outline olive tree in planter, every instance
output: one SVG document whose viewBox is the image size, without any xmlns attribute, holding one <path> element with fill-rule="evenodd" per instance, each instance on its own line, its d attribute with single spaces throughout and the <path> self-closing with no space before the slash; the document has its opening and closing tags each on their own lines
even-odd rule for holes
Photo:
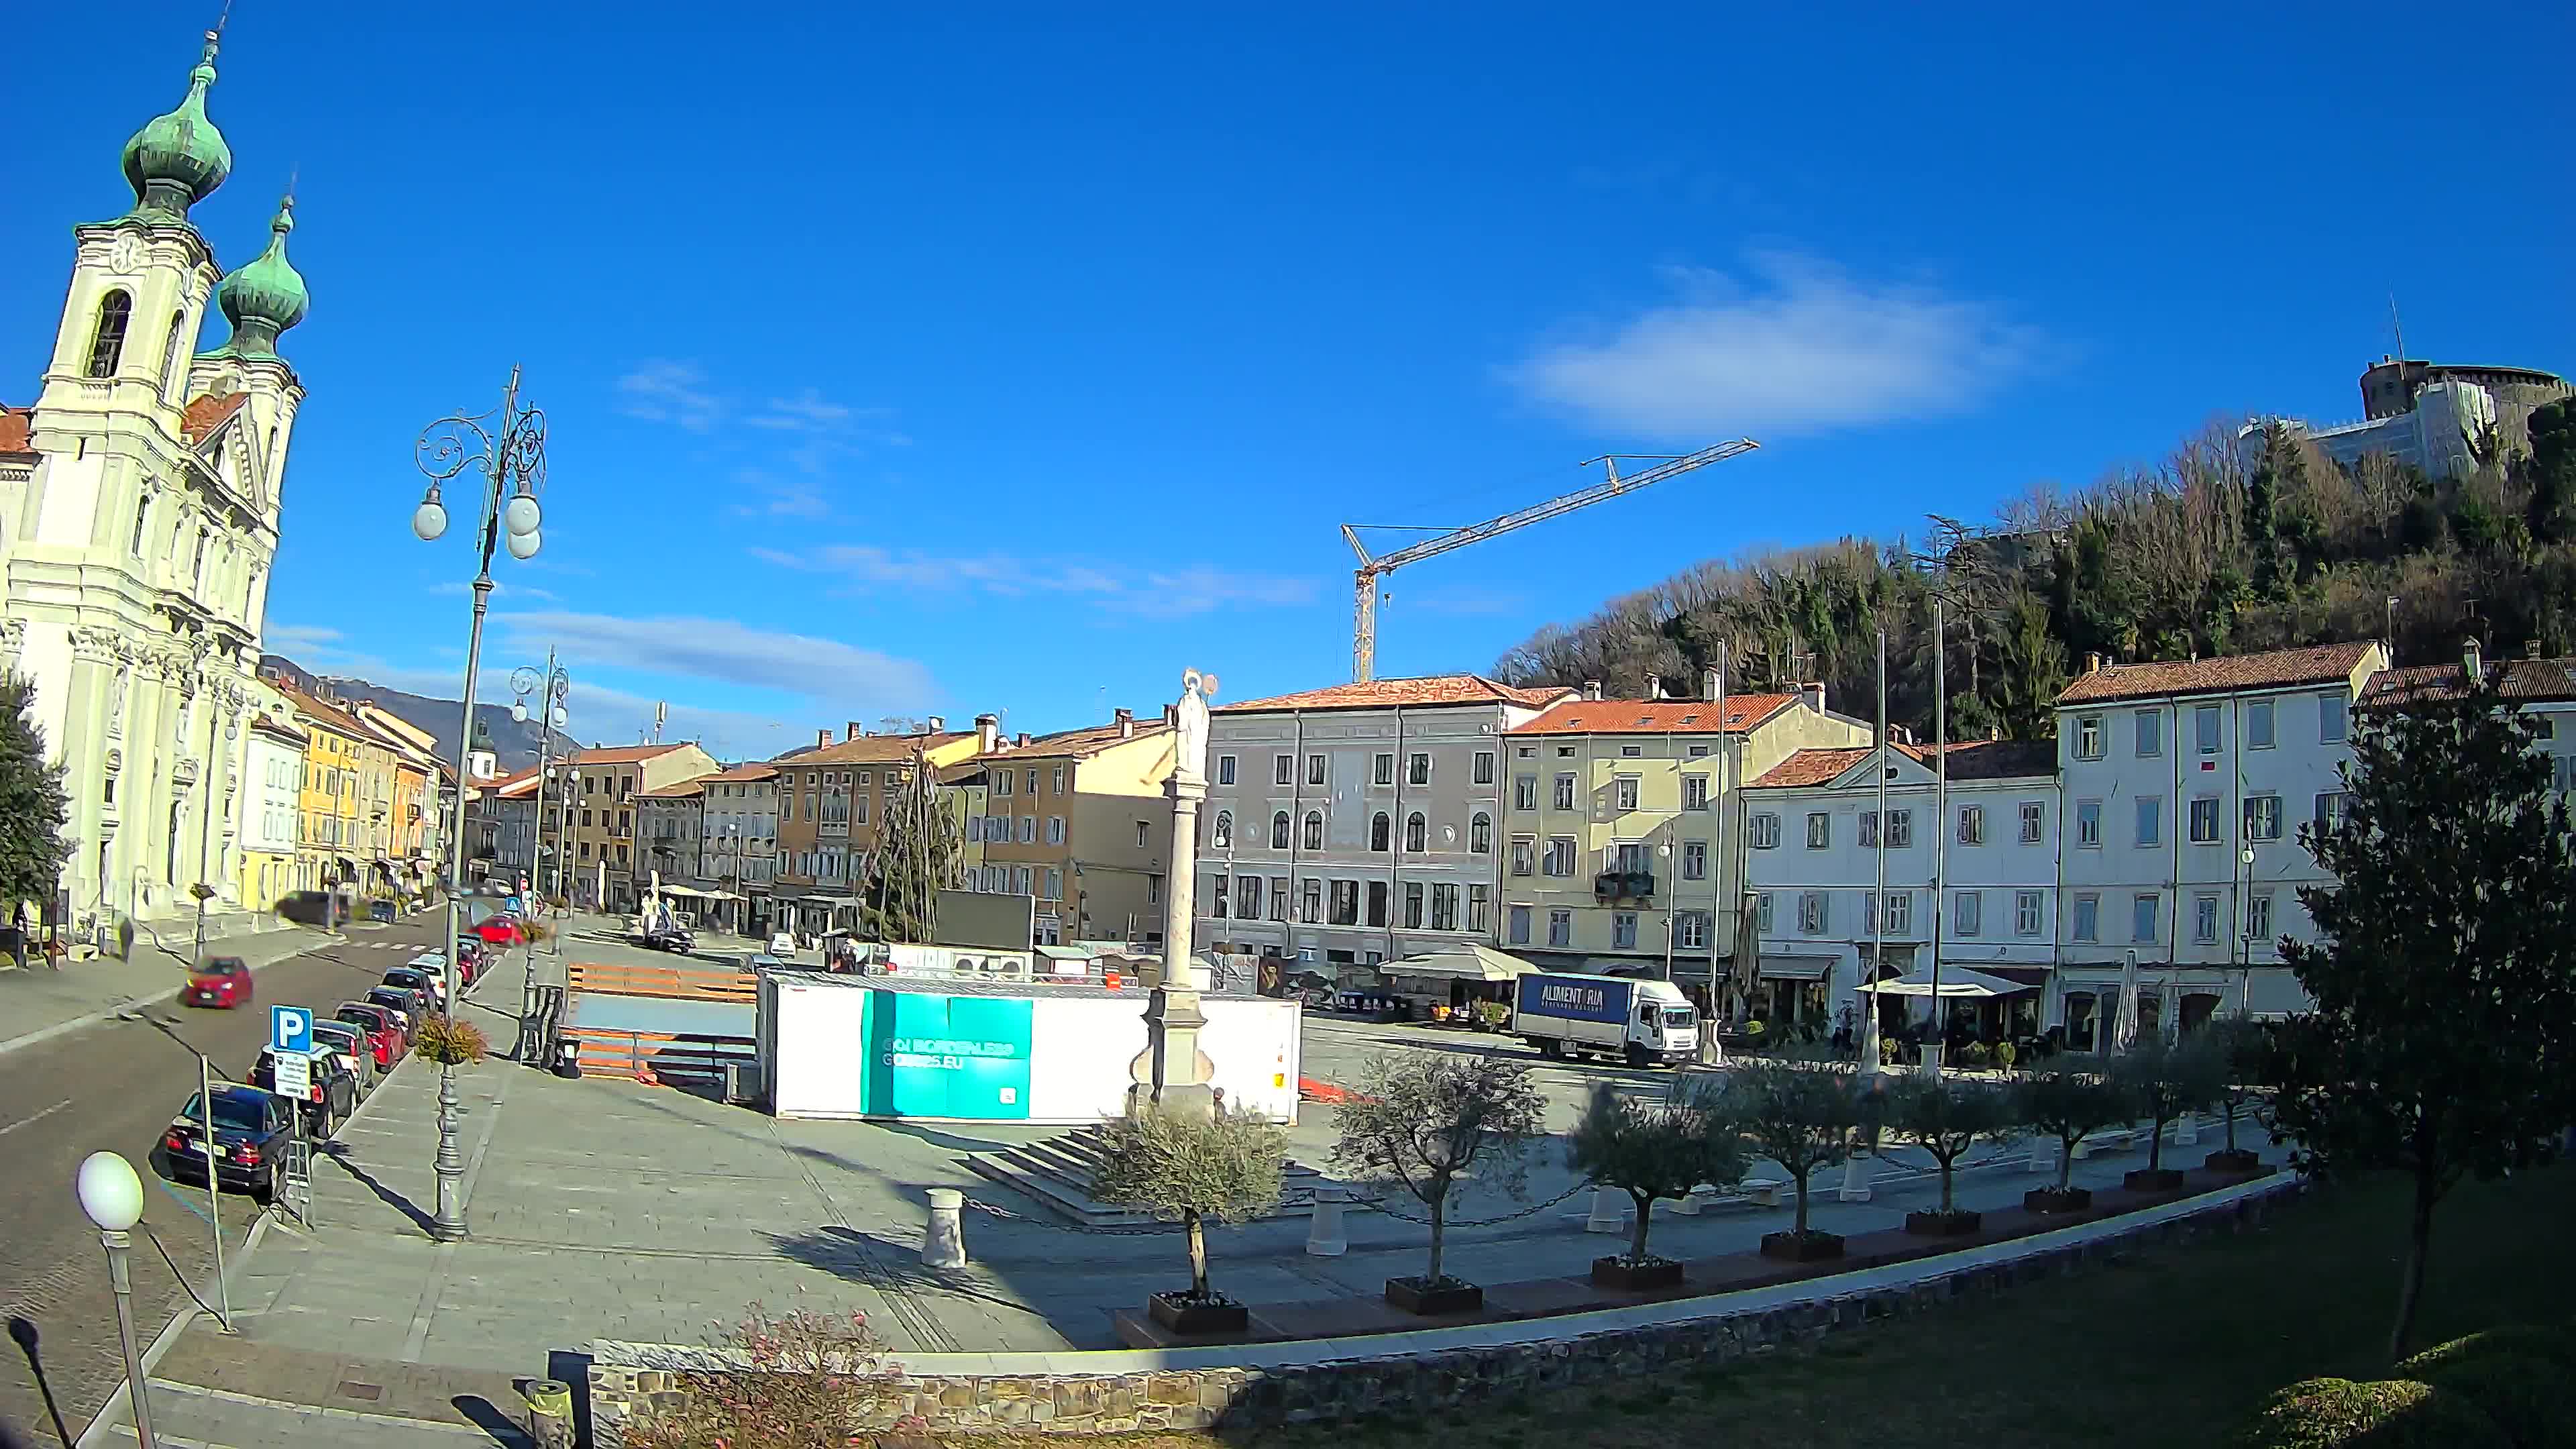
<svg viewBox="0 0 2576 1449">
<path fill-rule="evenodd" d="M 2056 1185 L 2025 1193 L 2025 1209 L 2041 1213 L 2078 1211 L 2090 1206 L 2090 1191 L 2071 1186 L 2071 1168 L 2075 1146 L 2089 1133 L 2130 1119 L 2128 1097 L 2118 1085 L 2097 1072 L 2061 1059 L 2061 1063 L 2021 1078 L 2014 1089 L 2020 1118 L 2040 1134 L 2056 1139 L 2058 1170 Z"/>
<path fill-rule="evenodd" d="M 1387 1279 L 1384 1298 L 1392 1305 L 1417 1314 L 1461 1313 L 1482 1307 L 1482 1288 L 1448 1276 L 1443 1269 L 1449 1195 L 1462 1175 L 1517 1198 L 1525 1191 L 1528 1148 L 1544 1131 L 1544 1100 L 1524 1063 L 1449 1053 L 1405 1052 L 1371 1060 L 1351 1099 L 1337 1108 L 1338 1140 L 1331 1156 L 1337 1170 L 1354 1181 L 1400 1187 L 1426 1206 L 1430 1228 L 1429 1260 L 1424 1275 Z"/>
<path fill-rule="evenodd" d="M 2122 1186 L 2133 1191 L 2168 1191 L 2181 1186 L 2182 1172 L 2162 1166 L 2161 1150 L 2165 1128 L 2187 1113 L 2200 1110 L 2218 1097 L 2226 1071 L 2218 1055 L 2205 1038 L 2197 1033 L 2180 1040 L 2148 1040 L 2113 1061 L 2110 1078 L 2125 1094 L 2133 1111 L 2151 1121 L 2148 1167 L 2126 1173 Z"/>
<path fill-rule="evenodd" d="M 1104 1203 L 1141 1209 L 1185 1225 L 1193 1284 L 1186 1293 L 1155 1293 L 1148 1299 L 1148 1316 L 1174 1332 L 1189 1334 L 1240 1333 L 1249 1327 L 1246 1307 L 1210 1287 L 1204 1222 L 1209 1218 L 1232 1224 L 1268 1212 L 1280 1200 L 1287 1143 L 1284 1130 L 1251 1110 L 1222 1109 L 1211 1115 L 1151 1109 L 1109 1121 L 1092 1183 L 1093 1196 Z"/>
<path fill-rule="evenodd" d="M 1803 1261 L 1841 1257 L 1844 1243 L 1840 1235 L 1809 1228 L 1810 1182 L 1814 1174 L 1848 1160 L 1860 1122 L 1857 1073 L 1845 1066 L 1817 1060 L 1780 1058 L 1744 1063 L 1731 1068 L 1709 1102 L 1709 1109 L 1738 1132 L 1752 1150 L 1778 1164 L 1791 1177 L 1796 1194 L 1793 1229 L 1763 1235 L 1760 1251 L 1767 1256 Z"/>
<path fill-rule="evenodd" d="M 1905 1225 L 1908 1233 L 1950 1235 L 1975 1232 L 1982 1226 L 1980 1213 L 1956 1209 L 1953 1190 L 1955 1166 L 1977 1142 L 2004 1143 L 2020 1135 L 2024 1128 L 2014 1097 L 2005 1090 L 1952 1077 L 1910 1077 L 1897 1086 L 1886 1130 L 1899 1141 L 1921 1148 L 1931 1157 L 1939 1170 L 1940 1198 L 1937 1212 L 1908 1212 Z"/>
<path fill-rule="evenodd" d="M 1595 1259 L 1590 1276 L 1595 1285 L 1637 1291 L 1677 1286 L 1683 1279 L 1681 1262 L 1649 1255 L 1647 1248 L 1653 1205 L 1659 1199 L 1682 1199 L 1701 1184 L 1726 1185 L 1741 1179 L 1747 1157 L 1740 1136 L 1708 1106 L 1696 1100 L 1656 1104 L 1624 1095 L 1605 1084 L 1596 1086 L 1582 1116 L 1568 1136 L 1568 1165 L 1600 1185 L 1627 1191 L 1635 1205 L 1636 1223 L 1628 1253 Z"/>
<path fill-rule="evenodd" d="M 2259 1089 L 2271 1078 L 2271 1040 L 2261 1025 L 2241 1013 L 2214 1018 L 2203 1029 L 2205 1042 L 2221 1064 L 2217 1094 L 2211 1105 L 2221 1115 L 2225 1146 L 2205 1158 L 2204 1169 L 2214 1173 L 2248 1174 L 2262 1166 L 2258 1153 L 2238 1147 L 2237 1125 L 2241 1117 L 2259 1116 Z"/>
</svg>

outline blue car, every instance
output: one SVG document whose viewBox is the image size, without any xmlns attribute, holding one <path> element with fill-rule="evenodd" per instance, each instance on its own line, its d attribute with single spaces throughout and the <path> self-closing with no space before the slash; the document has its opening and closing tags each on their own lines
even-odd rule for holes
<svg viewBox="0 0 2576 1449">
<path fill-rule="evenodd" d="M 225 1085 L 213 1092 L 214 1171 L 221 1186 L 248 1191 L 262 1204 L 271 1201 L 292 1134 L 294 1106 L 285 1099 L 253 1086 Z M 180 1114 L 173 1120 L 162 1141 L 173 1175 L 188 1182 L 204 1182 L 208 1167 L 203 1140 L 208 1119 L 202 1097 L 193 1093 Z"/>
</svg>

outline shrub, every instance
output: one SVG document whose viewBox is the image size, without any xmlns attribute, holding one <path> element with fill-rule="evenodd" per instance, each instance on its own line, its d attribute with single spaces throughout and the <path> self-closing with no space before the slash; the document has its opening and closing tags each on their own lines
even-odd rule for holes
<svg viewBox="0 0 2576 1449">
<path fill-rule="evenodd" d="M 448 1015 L 432 1016 L 423 1023 L 412 1049 L 432 1062 L 447 1066 L 480 1063 L 489 1053 L 489 1043 L 484 1033 L 471 1022 Z"/>
<path fill-rule="evenodd" d="M 1189 1297 L 1196 1302 L 1217 1301 L 1209 1286 L 1203 1219 L 1237 1222 L 1266 1213 L 1279 1202 L 1286 1149 L 1285 1130 L 1249 1110 L 1223 1110 L 1207 1117 L 1171 1111 L 1145 1111 L 1110 1121 L 1092 1186 L 1095 1197 L 1107 1204 L 1140 1208 L 1186 1225 L 1193 1282 Z"/>
<path fill-rule="evenodd" d="M 2576 1449 L 2576 1418 L 2568 1415 L 2562 1384 L 2563 1364 L 2492 1349 L 2443 1363 L 2419 1376 L 2438 1391 L 2462 1398 L 2490 1417 L 2518 1449 Z"/>
<path fill-rule="evenodd" d="M 1856 1071 L 1812 1061 L 1769 1060 L 1739 1065 L 1724 1074 L 1720 1087 L 1698 1094 L 1698 1105 L 1742 1135 L 1753 1149 L 1788 1172 L 1796 1191 L 1795 1233 L 1802 1239 L 1809 1234 L 1809 1187 L 1812 1174 L 1849 1159 L 1860 1118 Z"/>
<path fill-rule="evenodd" d="M 1699 1184 L 1730 1185 L 1742 1177 L 1746 1157 L 1741 1139 L 1731 1127 L 1697 1102 L 1658 1104 L 1623 1095 L 1605 1083 L 1596 1086 L 1582 1116 L 1567 1137 L 1569 1166 L 1598 1183 L 1630 1193 L 1637 1215 L 1628 1261 L 1640 1266 L 1649 1261 L 1646 1249 L 1653 1202 L 1659 1198 L 1684 1198 Z"/>
<path fill-rule="evenodd" d="M 2030 1074 L 2016 1082 L 2017 1117 L 2059 1143 L 2057 1189 L 2063 1193 L 2069 1186 L 2074 1145 L 2090 1132 L 2127 1120 L 2130 1098 L 2116 1083 L 2072 1064 Z"/>
<path fill-rule="evenodd" d="M 1338 1139 L 1332 1154 L 1335 1166 L 1353 1181 L 1401 1186 L 1426 1206 L 1430 1220 L 1430 1253 L 1423 1286 L 1434 1289 L 1448 1282 L 1444 1267 L 1447 1201 L 1462 1176 L 1517 1198 L 1525 1191 L 1528 1148 L 1545 1130 L 1545 1101 L 1524 1063 L 1436 1053 L 1405 1052 L 1372 1059 L 1354 1094 L 1337 1108 Z"/>
<path fill-rule="evenodd" d="M 2565 1370 L 2576 1370 L 2576 1329 L 2526 1324 L 2505 1326 L 2467 1335 L 2426 1350 L 2399 1363 L 2395 1371 L 2400 1377 L 2425 1379 L 2436 1370 L 2470 1360 L 2499 1356 L 2541 1361 Z"/>
<path fill-rule="evenodd" d="M 1947 1078 L 1913 1078 L 1897 1083 L 1887 1126 L 1896 1138 L 1922 1148 L 1934 1161 L 1940 1174 L 1940 1211 L 1946 1215 L 1954 1211 L 1954 1173 L 1957 1162 L 1978 1142 L 2003 1143 L 2018 1135 L 2023 1129 L 2015 1097 L 1994 1087 Z"/>
<path fill-rule="evenodd" d="M 2164 1128 L 2184 1115 L 2198 1110 L 2225 1094 L 2229 1066 L 2221 1044 L 2213 1037 L 2197 1035 L 2177 1043 L 2163 1040 L 2141 1041 L 2134 1049 L 2115 1058 L 2108 1071 L 2113 1082 L 2126 1094 L 2131 1108 L 2150 1120 L 2149 1170 L 2160 1168 Z"/>
<path fill-rule="evenodd" d="M 1962 1053 L 1962 1060 L 1965 1065 L 1972 1067 L 1982 1067 L 1988 1062 L 1990 1053 L 1984 1042 L 1970 1042 Z"/>
<path fill-rule="evenodd" d="M 2512 1449 L 2511 1442 L 2489 1417 L 2460 1398 L 2416 1380 L 2389 1380 L 2360 1383 L 2331 1377 L 2298 1382 L 2277 1392 L 2254 1419 L 2229 1440 L 2230 1449 L 2392 1449 Z"/>
<path fill-rule="evenodd" d="M 1475 1016 L 1484 1029 L 1498 1031 L 1508 1027 L 1512 1014 L 1510 1006 L 1499 1002 L 1487 1001 L 1476 1003 Z"/>
<path fill-rule="evenodd" d="M 685 1370 L 676 1374 L 678 1394 L 658 1396 L 623 1429 L 628 1449 L 701 1449 L 720 1444 L 730 1449 L 813 1449 L 843 1445 L 884 1406 L 889 1375 L 881 1345 L 867 1327 L 863 1313 L 835 1319 L 803 1310 L 771 1317 L 755 1302 L 740 1325 L 715 1346 L 742 1366 L 729 1371 Z"/>
</svg>

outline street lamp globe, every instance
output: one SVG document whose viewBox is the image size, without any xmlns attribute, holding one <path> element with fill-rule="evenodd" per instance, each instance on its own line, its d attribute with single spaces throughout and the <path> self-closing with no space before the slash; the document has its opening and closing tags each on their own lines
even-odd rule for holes
<svg viewBox="0 0 2576 1449">
<path fill-rule="evenodd" d="M 103 1150 L 86 1157 L 77 1172 L 77 1191 L 84 1214 L 102 1231 L 121 1232 L 131 1229 L 141 1218 L 144 1204 L 143 1189 L 134 1167 L 117 1152 Z"/>
<path fill-rule="evenodd" d="M 506 531 L 513 536 L 535 534 L 540 526 L 541 516 L 539 504 L 533 494 L 522 492 L 511 497 L 503 507 L 503 520 Z"/>
<path fill-rule="evenodd" d="M 443 536 L 447 523 L 447 515 L 443 505 L 434 492 L 417 506 L 413 517 L 412 526 L 416 536 L 423 541 L 434 541 Z"/>
<path fill-rule="evenodd" d="M 525 560 L 538 553 L 540 545 L 540 535 L 538 531 L 532 530 L 526 533 L 510 533 L 506 539 L 506 548 L 514 559 Z"/>
<path fill-rule="evenodd" d="M 515 723 L 525 723 L 529 716 L 525 700 L 515 700 L 511 708 L 511 717 Z"/>
</svg>

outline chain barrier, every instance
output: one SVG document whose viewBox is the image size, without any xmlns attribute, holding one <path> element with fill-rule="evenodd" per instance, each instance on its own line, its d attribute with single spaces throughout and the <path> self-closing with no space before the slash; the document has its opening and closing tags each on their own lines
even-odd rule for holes
<svg viewBox="0 0 2576 1449">
<path fill-rule="evenodd" d="M 1020 1213 L 970 1197 L 961 1199 L 965 1207 L 991 1217 L 1055 1231 L 1095 1236 L 1143 1236 L 1177 1232 L 1185 1225 L 1178 1222 L 1159 1222 L 1117 1225 L 1066 1223 Z M 1314 1206 L 1316 1199 L 1312 1194 L 1284 1197 L 1278 1207 L 1285 1209 Z"/>
<path fill-rule="evenodd" d="M 1557 1196 L 1512 1213 L 1492 1218 L 1475 1220 L 1443 1220 L 1444 1229 L 1490 1226 L 1522 1219 L 1556 1206 L 1596 1186 L 1587 1179 L 1576 1184 Z M 1400 1220 L 1428 1226 L 1431 1219 L 1397 1209 L 1381 1199 L 1360 1199 L 1353 1205 L 1372 1207 Z"/>
</svg>

